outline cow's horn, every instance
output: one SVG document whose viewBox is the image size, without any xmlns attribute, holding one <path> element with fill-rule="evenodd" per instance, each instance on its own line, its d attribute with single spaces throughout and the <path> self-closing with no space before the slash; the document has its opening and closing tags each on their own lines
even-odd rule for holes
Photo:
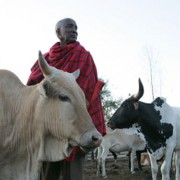
<svg viewBox="0 0 180 180">
<path fill-rule="evenodd" d="M 39 60 L 38 58 L 40 68 L 44 75 L 49 76 L 47 75 L 51 75 L 51 71 L 52 72 L 50 67 L 42 54 L 40 50 L 39 53 Z"/>
<path fill-rule="evenodd" d="M 78 69 L 72 73 L 76 80 L 79 76 L 80 74 L 80 69 Z"/>
<path fill-rule="evenodd" d="M 139 90 L 137 94 L 133 95 L 133 99 L 136 101 L 137 101 L 143 96 L 144 92 L 144 88 L 140 78 L 139 79 Z"/>
</svg>

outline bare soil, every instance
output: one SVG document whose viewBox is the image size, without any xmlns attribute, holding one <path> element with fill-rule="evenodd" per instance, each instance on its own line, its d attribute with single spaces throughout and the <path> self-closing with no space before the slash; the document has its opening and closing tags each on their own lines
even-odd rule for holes
<svg viewBox="0 0 180 180">
<path fill-rule="evenodd" d="M 128 167 L 128 157 L 126 156 L 122 156 L 124 157 L 118 157 L 116 164 L 113 158 L 110 158 L 106 160 L 106 170 L 107 176 L 106 180 L 152 180 L 150 165 L 143 166 L 143 170 L 142 171 L 138 171 L 137 166 L 137 162 L 135 162 L 135 166 L 137 171 L 133 174 L 130 171 Z M 96 175 L 96 160 L 91 160 L 90 158 L 86 158 L 85 162 L 84 163 L 84 180 L 102 180 L 104 179 L 102 176 L 98 177 Z M 171 170 L 170 178 L 171 180 L 175 179 L 175 173 Z M 161 176 L 160 171 L 159 169 L 157 180 L 161 180 Z"/>
</svg>

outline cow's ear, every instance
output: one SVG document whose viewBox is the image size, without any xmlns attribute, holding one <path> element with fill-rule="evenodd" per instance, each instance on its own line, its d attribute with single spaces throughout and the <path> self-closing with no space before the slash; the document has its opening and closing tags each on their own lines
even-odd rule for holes
<svg viewBox="0 0 180 180">
<path fill-rule="evenodd" d="M 54 92 L 52 85 L 49 81 L 44 81 L 42 87 L 43 85 L 43 89 L 44 91 L 46 96 L 50 97 L 53 96 Z"/>
<path fill-rule="evenodd" d="M 79 76 L 80 74 L 80 69 L 78 69 L 72 73 L 76 80 Z"/>
</svg>

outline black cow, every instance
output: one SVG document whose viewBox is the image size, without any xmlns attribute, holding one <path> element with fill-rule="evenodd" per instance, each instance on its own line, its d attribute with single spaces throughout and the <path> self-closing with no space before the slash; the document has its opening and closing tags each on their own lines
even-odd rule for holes
<svg viewBox="0 0 180 180">
<path fill-rule="evenodd" d="M 126 129 L 128 133 L 134 134 L 138 134 L 140 136 L 145 139 L 145 140 L 150 158 L 151 163 L 152 175 L 153 180 L 156 180 L 157 176 L 158 169 L 157 160 L 161 159 L 164 155 L 164 161 L 161 167 L 162 179 L 165 180 L 170 180 L 169 173 L 171 164 L 171 160 L 172 156 L 174 150 L 178 150 L 180 150 L 180 136 L 176 133 L 179 127 L 180 130 L 180 120 L 177 109 L 171 107 L 167 104 L 165 99 L 159 97 L 155 99 L 152 103 L 148 104 L 149 103 L 140 102 L 139 99 L 143 96 L 144 92 L 143 84 L 139 78 L 139 89 L 138 93 L 130 97 L 124 101 L 114 114 L 107 125 L 113 129 L 117 128 L 122 129 Z M 180 179 L 179 172 L 179 167 L 176 171 L 176 179 Z M 177 152 L 177 159 L 179 156 L 178 151 Z M 178 160 L 176 160 L 178 167 Z"/>
</svg>

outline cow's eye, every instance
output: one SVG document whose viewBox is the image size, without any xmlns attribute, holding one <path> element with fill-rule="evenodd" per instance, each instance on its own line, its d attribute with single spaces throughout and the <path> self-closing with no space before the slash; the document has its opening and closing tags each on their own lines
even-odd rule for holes
<svg viewBox="0 0 180 180">
<path fill-rule="evenodd" d="M 69 101 L 70 100 L 69 97 L 63 94 L 60 94 L 59 97 L 60 100 L 63 101 Z"/>
</svg>

